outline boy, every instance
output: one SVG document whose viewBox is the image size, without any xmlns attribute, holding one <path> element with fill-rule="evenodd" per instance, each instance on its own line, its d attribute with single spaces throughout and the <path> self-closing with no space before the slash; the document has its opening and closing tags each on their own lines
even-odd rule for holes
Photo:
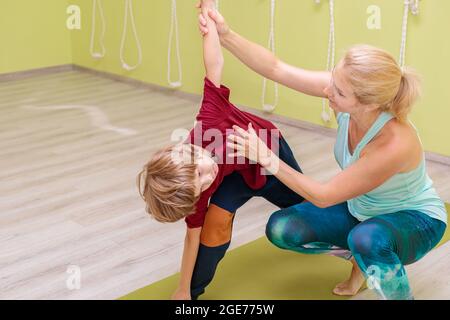
<svg viewBox="0 0 450 320">
<path fill-rule="evenodd" d="M 266 138 L 268 147 L 278 154 L 281 159 L 295 169 L 302 172 L 288 145 L 275 126 L 270 122 L 236 108 L 229 100 L 230 90 L 221 84 L 223 57 L 215 23 L 209 17 L 206 11 L 215 8 L 214 0 L 202 0 L 202 10 L 207 20 L 207 26 L 210 31 L 203 39 L 204 61 L 206 72 L 203 101 L 197 118 L 197 123 L 186 143 L 168 147 L 156 153 L 138 176 L 138 185 L 140 193 L 147 205 L 147 211 L 159 222 L 174 222 L 184 218 L 187 224 L 179 287 L 173 295 L 172 299 L 197 299 L 211 281 L 217 266 L 230 245 L 233 221 L 236 210 L 254 196 L 261 196 L 282 209 L 303 202 L 303 198 L 285 186 L 273 176 L 264 175 L 259 165 L 240 158 L 230 158 L 226 147 L 226 136 L 232 132 L 232 126 L 236 125 L 246 129 L 250 123 L 261 138 Z M 144 191 L 140 186 L 144 179 Z M 211 144 L 215 148 L 209 151 Z M 214 136 L 214 143 L 209 142 Z"/>
</svg>

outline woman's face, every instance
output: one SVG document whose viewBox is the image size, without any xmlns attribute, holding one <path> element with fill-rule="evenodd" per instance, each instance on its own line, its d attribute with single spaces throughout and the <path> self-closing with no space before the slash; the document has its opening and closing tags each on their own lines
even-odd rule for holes
<svg viewBox="0 0 450 320">
<path fill-rule="evenodd" d="M 324 90 L 324 92 L 328 98 L 330 102 L 330 107 L 337 112 L 343 112 L 351 114 L 361 110 L 361 105 L 354 94 L 352 88 L 345 78 L 345 72 L 339 63 L 333 70 L 331 79 L 330 83 Z"/>
</svg>

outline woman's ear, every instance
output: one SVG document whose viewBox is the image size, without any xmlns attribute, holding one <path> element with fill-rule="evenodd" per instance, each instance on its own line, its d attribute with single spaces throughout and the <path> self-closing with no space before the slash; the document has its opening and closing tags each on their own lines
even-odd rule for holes
<svg viewBox="0 0 450 320">
<path fill-rule="evenodd" d="M 380 109 L 380 106 L 377 104 L 369 104 L 371 105 L 366 105 L 366 111 L 368 112 L 372 112 Z"/>
</svg>

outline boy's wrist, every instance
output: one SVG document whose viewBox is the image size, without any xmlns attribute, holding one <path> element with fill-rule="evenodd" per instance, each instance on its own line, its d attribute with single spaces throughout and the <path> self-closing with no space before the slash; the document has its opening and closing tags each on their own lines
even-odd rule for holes
<svg viewBox="0 0 450 320">
<path fill-rule="evenodd" d="M 178 291 L 186 292 L 190 292 L 190 283 L 182 283 L 180 282 L 178 286 Z"/>
<path fill-rule="evenodd" d="M 216 9 L 215 1 L 211 0 L 202 0 L 202 4 L 201 5 L 202 9 L 205 8 L 209 10 L 209 9 L 213 10 Z"/>
</svg>

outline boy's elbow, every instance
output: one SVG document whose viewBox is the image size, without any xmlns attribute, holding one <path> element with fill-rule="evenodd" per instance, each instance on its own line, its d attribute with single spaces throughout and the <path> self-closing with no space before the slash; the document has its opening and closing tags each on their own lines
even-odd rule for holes
<svg viewBox="0 0 450 320">
<path fill-rule="evenodd" d="M 211 60 L 206 63 L 205 65 L 207 73 L 215 76 L 217 75 L 221 75 L 223 69 L 224 63 L 223 59 L 218 59 Z"/>
<path fill-rule="evenodd" d="M 217 55 L 211 56 L 205 57 L 205 66 L 209 69 L 214 69 L 223 68 L 224 64 L 224 57 L 221 55 Z"/>
<path fill-rule="evenodd" d="M 223 70 L 224 64 L 224 60 L 223 56 L 219 56 L 221 57 L 217 57 L 213 62 L 213 66 L 212 67 L 217 70 Z"/>
<path fill-rule="evenodd" d="M 217 57 L 217 63 L 221 66 L 223 66 L 224 62 L 224 56 L 221 54 L 220 53 Z"/>
</svg>

